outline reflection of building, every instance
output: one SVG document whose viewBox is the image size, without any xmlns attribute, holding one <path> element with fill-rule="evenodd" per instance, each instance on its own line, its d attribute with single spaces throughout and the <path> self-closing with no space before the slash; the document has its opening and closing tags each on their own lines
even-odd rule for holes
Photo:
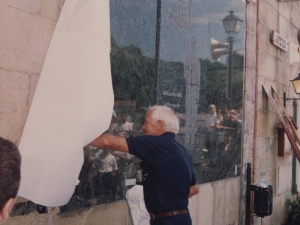
<svg viewBox="0 0 300 225">
<path fill-rule="evenodd" d="M 200 67 L 200 63 L 199 59 L 195 54 L 196 40 L 195 36 L 192 36 L 190 42 L 191 43 L 189 48 L 187 54 L 184 55 L 184 76 L 186 80 L 186 111 L 185 134 L 185 145 L 193 147 L 195 143 L 195 135 L 197 131 L 197 117 L 199 100 L 200 86 L 200 78 L 201 74 Z"/>
<path fill-rule="evenodd" d="M 185 144 L 189 149 L 193 149 L 195 144 L 195 135 L 197 131 L 197 119 L 199 99 L 200 88 L 200 84 L 201 68 L 199 58 L 195 53 L 196 43 L 197 43 L 196 38 L 192 33 L 191 23 L 192 15 L 191 11 L 192 7 L 192 0 L 189 0 L 186 5 L 188 9 L 187 11 L 187 15 L 182 12 L 180 6 L 177 6 L 177 14 L 169 10 L 169 19 L 173 21 L 179 29 L 188 31 L 189 45 L 186 53 L 184 56 L 184 75 L 186 83 L 186 90 L 185 107 L 186 111 L 185 132 Z"/>
</svg>

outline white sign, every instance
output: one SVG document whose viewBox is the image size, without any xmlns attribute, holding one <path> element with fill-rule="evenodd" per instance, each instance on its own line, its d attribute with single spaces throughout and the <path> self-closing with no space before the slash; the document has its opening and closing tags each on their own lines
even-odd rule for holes
<svg viewBox="0 0 300 225">
<path fill-rule="evenodd" d="M 182 93 L 178 92 L 179 93 L 175 92 L 169 92 L 165 90 L 163 91 L 163 95 L 167 96 L 174 97 L 182 98 Z"/>
<path fill-rule="evenodd" d="M 287 52 L 288 51 L 288 47 L 289 43 L 288 43 L 287 39 L 283 38 L 280 34 L 274 31 L 272 32 L 272 36 L 271 40 L 274 45 L 283 50 Z"/>
</svg>

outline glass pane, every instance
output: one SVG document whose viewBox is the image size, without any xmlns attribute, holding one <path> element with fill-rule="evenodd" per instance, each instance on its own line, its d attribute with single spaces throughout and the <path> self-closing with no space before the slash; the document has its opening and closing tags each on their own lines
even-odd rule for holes
<svg viewBox="0 0 300 225">
<path fill-rule="evenodd" d="M 176 137 L 178 141 L 185 145 L 192 157 L 199 184 L 240 175 L 242 120 L 243 67 L 244 55 L 244 22 L 241 23 L 239 33 L 227 34 L 223 26 L 222 19 L 229 15 L 229 11 L 234 11 L 234 15 L 244 21 L 245 4 L 244 0 L 232 0 L 228 1 L 218 0 L 150 0 L 146 1 L 134 0 L 110 0 L 111 28 L 111 65 L 115 102 L 111 125 L 109 130 L 112 134 L 124 137 L 142 135 L 141 127 L 148 107 L 157 104 L 166 105 L 174 109 L 180 120 L 180 132 Z M 67 211 L 71 209 L 112 202 L 125 198 L 126 191 L 133 185 L 129 182 L 139 180 L 139 159 L 131 155 L 111 150 L 94 148 L 87 145 L 84 149 L 85 161 L 79 178 L 81 182 L 77 187 L 73 197 L 66 206 L 61 207 L 61 211 Z M 109 169 L 105 168 L 106 163 L 110 164 Z"/>
<path fill-rule="evenodd" d="M 177 135 L 177 139 L 186 146 L 192 156 L 200 183 L 213 181 L 239 175 L 240 171 L 241 136 L 242 130 L 242 107 L 243 73 L 244 26 L 242 22 L 240 32 L 228 35 L 223 26 L 222 19 L 229 15 L 229 11 L 234 11 L 234 15 L 243 20 L 245 4 L 243 0 L 224 1 L 220 0 L 178 1 L 167 0 L 162 2 L 161 11 L 161 24 L 159 52 L 160 56 L 158 76 L 158 104 L 170 106 L 176 111 L 181 123 L 181 132 Z"/>
</svg>

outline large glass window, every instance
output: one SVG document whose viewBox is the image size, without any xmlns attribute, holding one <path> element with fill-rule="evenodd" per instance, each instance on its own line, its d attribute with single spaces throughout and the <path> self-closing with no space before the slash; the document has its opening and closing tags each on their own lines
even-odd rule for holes
<svg viewBox="0 0 300 225">
<path fill-rule="evenodd" d="M 126 137 L 130 135 L 142 135 L 141 128 L 148 107 L 157 104 L 170 106 L 175 111 L 180 120 L 180 132 L 176 137 L 178 141 L 185 145 L 192 157 L 199 184 L 232 177 L 240 175 L 241 153 L 243 78 L 244 22 L 245 4 L 244 0 L 149 0 L 145 1 L 135 0 L 110 0 L 111 28 L 111 65 L 115 102 L 110 129 L 112 134 Z M 131 187 L 131 179 L 139 179 L 139 160 L 133 156 L 108 149 L 98 149 L 87 145 L 84 150 L 85 160 L 79 179 L 81 181 L 68 205 L 61 207 L 62 212 L 72 208 L 82 207 L 111 202 L 125 198 L 126 190 Z M 105 172 L 102 167 L 109 160 L 112 168 L 112 172 Z"/>
</svg>

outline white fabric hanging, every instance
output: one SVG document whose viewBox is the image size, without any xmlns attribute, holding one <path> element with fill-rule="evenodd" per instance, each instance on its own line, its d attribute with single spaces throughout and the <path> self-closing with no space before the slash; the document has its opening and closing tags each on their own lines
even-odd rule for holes
<svg viewBox="0 0 300 225">
<path fill-rule="evenodd" d="M 109 126 L 113 109 L 113 93 L 110 66 L 110 32 L 109 9 L 109 0 L 66 0 L 52 38 L 46 57 L 19 146 L 22 157 L 21 176 L 21 185 L 18 195 L 39 204 L 46 206 L 61 206 L 68 202 L 74 191 L 83 162 L 83 147 L 88 144 L 106 130 Z"/>
</svg>

